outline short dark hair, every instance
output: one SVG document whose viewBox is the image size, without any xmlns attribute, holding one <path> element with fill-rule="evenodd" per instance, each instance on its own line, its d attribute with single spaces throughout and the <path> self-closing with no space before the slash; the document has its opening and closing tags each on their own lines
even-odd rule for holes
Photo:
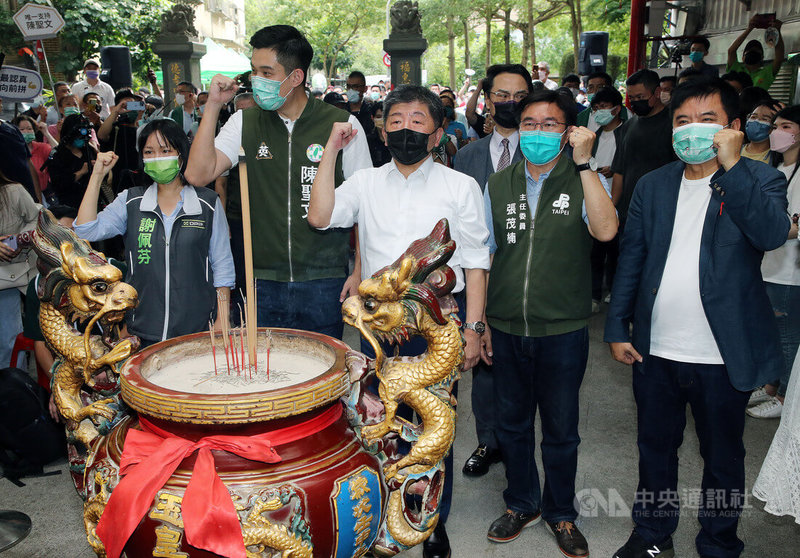
<svg viewBox="0 0 800 558">
<path fill-rule="evenodd" d="M 394 105 L 406 103 L 417 102 L 425 104 L 428 108 L 435 125 L 435 129 L 441 128 L 445 115 L 445 109 L 439 97 L 429 89 L 425 87 L 414 85 L 400 85 L 386 96 L 384 103 L 384 119 L 388 115 Z"/>
<path fill-rule="evenodd" d="M 704 36 L 698 36 L 691 40 L 690 46 L 694 44 L 701 44 L 707 52 L 710 48 L 710 43 L 708 39 Z"/>
<path fill-rule="evenodd" d="M 88 98 L 93 95 L 99 98 L 101 98 L 99 94 L 98 93 L 93 91 L 90 91 L 83 95 L 82 102 L 86 103 Z"/>
<path fill-rule="evenodd" d="M 519 75 L 525 80 L 529 93 L 533 92 L 531 75 L 525 66 L 518 64 L 496 64 L 489 67 L 486 71 L 486 76 L 482 81 L 484 95 L 488 96 L 492 89 L 494 80 L 499 74 L 508 73 Z"/>
<path fill-rule="evenodd" d="M 731 85 L 719 78 L 712 79 L 695 79 L 685 82 L 677 87 L 672 93 L 670 107 L 670 115 L 672 119 L 675 112 L 686 102 L 690 99 L 698 98 L 704 99 L 716 94 L 720 96 L 721 102 L 728 118 L 729 124 L 739 118 L 739 97 L 735 90 Z"/>
<path fill-rule="evenodd" d="M 534 104 L 539 103 L 555 104 L 563 113 L 565 122 L 568 126 L 576 124 L 577 114 L 574 100 L 570 92 L 569 98 L 555 90 L 544 89 L 533 93 L 527 96 L 524 100 L 520 102 L 517 108 L 517 125 L 521 121 L 521 117 L 527 107 Z"/>
<path fill-rule="evenodd" d="M 591 102 L 591 106 L 594 107 L 599 103 L 610 103 L 615 106 L 622 105 L 623 102 L 621 93 L 614 87 L 601 87 L 595 94 Z"/>
<path fill-rule="evenodd" d="M 183 175 L 188 162 L 190 147 L 190 143 L 188 138 L 182 127 L 173 120 L 169 118 L 158 118 L 149 122 L 142 128 L 137 141 L 140 168 L 144 169 L 143 152 L 146 143 L 150 135 L 154 133 L 159 133 L 169 145 L 177 150 L 181 160 L 181 167 L 180 171 Z"/>
<path fill-rule="evenodd" d="M 53 84 L 53 92 L 55 92 L 59 87 L 66 86 L 69 88 L 69 84 L 63 81 L 60 81 Z"/>
<path fill-rule="evenodd" d="M 197 96 L 198 98 L 203 95 L 208 96 L 209 94 L 209 92 L 207 91 L 199 91 L 197 94 Z"/>
<path fill-rule="evenodd" d="M 749 87 L 753 86 L 753 82 L 751 77 L 745 72 L 732 71 L 724 74 L 719 78 L 725 81 L 736 81 L 741 84 L 743 89 Z"/>
<path fill-rule="evenodd" d="M 356 71 L 353 71 L 349 74 L 347 79 L 359 79 L 364 82 L 365 86 L 366 84 L 366 78 L 363 72 L 355 70 Z"/>
<path fill-rule="evenodd" d="M 48 210 L 52 213 L 56 220 L 63 218 L 69 218 L 74 219 L 77 217 L 78 209 L 72 207 L 64 205 L 49 205 Z"/>
<path fill-rule="evenodd" d="M 182 81 L 177 84 L 176 87 L 184 86 L 190 88 L 193 93 L 197 95 L 198 89 L 193 83 L 186 81 Z"/>
<path fill-rule="evenodd" d="M 577 74 L 571 73 L 573 74 L 568 74 L 562 78 L 562 85 L 563 85 L 568 82 L 578 82 L 580 85 L 580 78 Z"/>
<path fill-rule="evenodd" d="M 370 108 L 369 108 L 371 116 L 374 118 L 378 111 L 384 112 L 383 111 L 384 107 L 383 102 L 384 101 L 378 101 L 371 103 Z"/>
<path fill-rule="evenodd" d="M 678 75 L 679 80 L 685 78 L 691 80 L 704 77 L 703 73 L 693 67 L 689 67 L 682 70 Z"/>
<path fill-rule="evenodd" d="M 278 61 L 289 74 L 297 68 L 303 72 L 304 80 L 308 77 L 308 70 L 314 53 L 313 48 L 304 35 L 295 27 L 288 25 L 274 25 L 265 27 L 257 31 L 250 39 L 250 45 L 255 49 L 269 48 L 275 50 Z"/>
<path fill-rule="evenodd" d="M 115 105 L 119 104 L 123 99 L 127 98 L 131 98 L 137 101 L 141 101 L 142 97 L 134 93 L 129 89 L 120 89 L 116 94 L 114 100 Z"/>
<path fill-rule="evenodd" d="M 677 78 L 673 75 L 668 75 L 666 76 L 662 76 L 659 81 L 659 84 L 662 84 L 666 82 L 671 82 L 674 88 L 677 84 Z"/>
<path fill-rule="evenodd" d="M 659 85 L 659 76 L 657 72 L 649 69 L 642 69 L 632 74 L 626 81 L 626 85 L 629 86 L 641 84 L 649 91 L 652 93 Z"/>
<path fill-rule="evenodd" d="M 604 72 L 593 72 L 588 75 L 587 80 L 587 84 L 589 80 L 600 78 L 604 80 L 609 87 L 613 86 L 613 79 L 608 73 Z"/>
<path fill-rule="evenodd" d="M 757 106 L 765 101 L 772 101 L 770 94 L 762 88 L 753 86 L 745 88 L 739 93 L 739 99 L 740 113 L 742 118 L 745 119 L 755 108 Z"/>
</svg>

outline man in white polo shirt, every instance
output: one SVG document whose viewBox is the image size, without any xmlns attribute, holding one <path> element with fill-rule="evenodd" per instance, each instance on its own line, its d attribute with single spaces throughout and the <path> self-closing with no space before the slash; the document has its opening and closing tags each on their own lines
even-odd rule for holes
<svg viewBox="0 0 800 558">
<path fill-rule="evenodd" d="M 99 79 L 100 73 L 100 63 L 95 59 L 87 59 L 84 65 L 84 71 L 85 79 L 74 84 L 71 90 L 72 94 L 77 96 L 78 100 L 82 100 L 87 93 L 92 92 L 97 93 L 100 97 L 102 105 L 100 115 L 104 120 L 110 113 L 110 107 L 114 105 L 114 99 L 115 93 L 112 87 Z"/>
</svg>

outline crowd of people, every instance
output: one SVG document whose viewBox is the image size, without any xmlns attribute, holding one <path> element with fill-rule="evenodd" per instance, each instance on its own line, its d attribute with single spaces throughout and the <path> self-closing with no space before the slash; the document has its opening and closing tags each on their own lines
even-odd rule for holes
<svg viewBox="0 0 800 558">
<path fill-rule="evenodd" d="M 308 89 L 312 47 L 299 30 L 282 24 L 263 28 L 252 36 L 252 72 L 237 79 L 216 75 L 205 92 L 190 82 L 177 83 L 174 101 L 166 104 L 151 73 L 151 91 L 113 90 L 99 79 L 99 62 L 87 59 L 82 82 L 54 84 L 54 106 L 37 106 L 0 126 L 0 316 L 0 361 L 6 363 L 22 324 L 21 292 L 35 273 L 15 243 L 15 234 L 33 228 L 40 203 L 72 222 L 76 233 L 119 259 L 141 305 L 126 318 L 126 329 L 145 345 L 222 324 L 245 281 L 239 164 L 243 147 L 249 185 L 259 326 L 302 328 L 342 338 L 341 302 L 365 279 L 388 264 L 445 216 L 457 248 L 451 260 L 465 346 L 465 370 L 472 369 L 472 404 L 479 444 L 461 470 L 479 477 L 500 461 L 506 468 L 505 513 L 489 524 L 487 537 L 498 544 L 516 539 L 525 527 L 544 520 L 565 556 L 588 556 L 589 544 L 576 525 L 575 481 L 579 452 L 580 389 L 588 361 L 590 315 L 606 309 L 605 336 L 614 359 L 633 366 L 633 389 L 638 409 L 639 484 L 633 505 L 634 530 L 615 558 L 671 556 L 680 509 L 677 493 L 678 451 L 686 424 L 686 404 L 692 408 L 704 463 L 697 550 L 701 556 L 739 556 L 744 546 L 736 533 L 744 499 L 744 418 L 784 418 L 755 489 L 769 511 L 799 515 L 800 487 L 783 477 L 800 451 L 796 410 L 800 397 L 795 362 L 800 342 L 800 259 L 798 255 L 800 106 L 786 106 L 767 92 L 783 61 L 783 40 L 778 38 L 774 61 L 765 64 L 763 45 L 751 39 L 740 62 L 737 52 L 754 23 L 730 47 L 725 73 L 705 62 L 711 43 L 701 36 L 691 42 L 689 68 L 668 76 L 644 68 L 626 78 L 623 95 L 605 71 L 552 79 L 548 63 L 492 65 L 478 82 L 454 89 L 367 82 L 363 72 L 351 71 L 344 88 Z M 453 455 L 449 455 L 439 523 L 422 550 L 427 558 L 450 555 L 446 526 L 452 494 Z M 543 484 L 535 460 L 534 418 L 541 415 Z M 421 354 L 425 344 L 406 345 L 401 354 Z"/>
</svg>

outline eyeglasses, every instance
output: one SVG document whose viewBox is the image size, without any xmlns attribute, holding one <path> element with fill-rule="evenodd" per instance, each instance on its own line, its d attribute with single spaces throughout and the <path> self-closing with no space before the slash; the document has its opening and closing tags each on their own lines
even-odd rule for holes
<svg viewBox="0 0 800 558">
<path fill-rule="evenodd" d="M 566 126 L 566 122 L 559 122 L 552 120 L 542 122 L 528 121 L 523 121 L 520 126 L 521 130 L 529 131 L 539 129 L 544 132 L 558 132 L 561 126 Z"/>
<path fill-rule="evenodd" d="M 508 101 L 512 98 L 512 94 L 510 92 L 503 90 L 498 90 L 489 92 L 496 98 L 498 102 L 504 102 Z M 513 94 L 513 100 L 517 102 L 521 101 L 528 96 L 528 91 L 519 91 Z"/>
</svg>

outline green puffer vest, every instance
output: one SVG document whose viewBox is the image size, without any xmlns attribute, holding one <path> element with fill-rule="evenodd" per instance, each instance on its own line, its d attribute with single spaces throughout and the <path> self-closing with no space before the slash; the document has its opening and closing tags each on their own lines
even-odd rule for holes
<svg viewBox="0 0 800 558">
<path fill-rule="evenodd" d="M 490 326 L 508 334 L 535 337 L 567 333 L 584 327 L 591 312 L 591 279 L 590 256 L 592 242 L 582 215 L 583 189 L 579 174 L 572 160 L 562 156 L 545 180 L 538 200 L 530 200 L 535 209 L 535 217 L 532 221 L 526 191 L 525 159 L 489 177 L 488 185 L 492 208 L 493 230 L 497 246 L 489 278 L 486 313 Z"/>
<path fill-rule="evenodd" d="M 349 231 L 341 229 L 318 231 L 306 222 L 311 189 L 323 151 L 334 123 L 348 121 L 349 113 L 314 99 L 309 99 L 304 111 L 295 123 L 291 136 L 277 112 L 263 110 L 258 107 L 246 109 L 243 114 L 242 143 L 246 156 L 251 215 L 255 278 L 287 282 L 304 281 L 345 276 L 347 272 Z M 344 181 L 341 152 L 336 162 L 335 183 L 337 187 Z"/>
</svg>

